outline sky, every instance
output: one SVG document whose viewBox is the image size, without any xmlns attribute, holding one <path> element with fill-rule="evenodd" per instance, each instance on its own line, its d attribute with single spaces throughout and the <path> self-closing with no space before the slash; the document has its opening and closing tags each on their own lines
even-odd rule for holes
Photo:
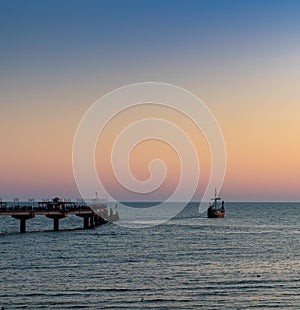
<svg viewBox="0 0 300 310">
<path fill-rule="evenodd" d="M 140 1 L 26 0 L 1 0 L 0 5 L 0 140 L 1 146 L 0 169 L 0 197 L 7 199 L 47 198 L 56 196 L 76 198 L 80 196 L 73 174 L 72 163 L 72 145 L 77 128 L 84 114 L 102 96 L 124 85 L 149 81 L 169 83 L 182 87 L 200 98 L 212 112 L 221 129 L 226 147 L 227 158 L 226 175 L 220 192 L 226 201 L 300 201 L 300 56 L 300 2 L 291 0 L 258 0 Z M 200 198 L 208 180 L 212 162 L 209 156 L 209 147 L 201 132 L 182 115 L 152 107 L 133 111 L 124 111 L 105 129 L 106 136 L 98 139 L 95 158 L 98 172 L 110 193 L 118 199 L 143 199 L 143 195 L 135 195 L 121 188 L 109 167 L 111 145 L 116 137 L 116 131 L 143 117 L 165 117 L 182 126 L 193 142 L 199 155 L 202 173 L 194 199 Z M 136 179 L 145 180 L 149 177 L 148 165 L 151 160 L 159 158 L 169 167 L 164 184 L 147 198 L 164 200 L 176 187 L 176 182 L 180 177 L 180 157 L 173 148 L 156 139 L 137 146 L 132 150 L 129 164 Z M 187 103 L 183 103 L 183 108 L 189 109 Z"/>
</svg>

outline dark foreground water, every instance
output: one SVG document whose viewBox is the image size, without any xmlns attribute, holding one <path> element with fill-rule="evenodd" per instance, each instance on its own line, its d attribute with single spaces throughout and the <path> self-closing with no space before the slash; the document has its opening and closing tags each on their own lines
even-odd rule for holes
<svg viewBox="0 0 300 310">
<path fill-rule="evenodd" d="M 226 203 L 226 217 L 222 219 L 207 219 L 204 214 L 197 218 L 197 206 L 190 205 L 181 216 L 163 225 L 141 229 L 130 229 L 111 224 L 104 225 L 92 230 L 44 231 L 22 234 L 12 232 L 18 230 L 18 221 L 5 217 L 0 217 L 0 271 L 0 306 L 9 309 L 200 309 L 300 309 L 300 204 Z M 28 221 L 28 230 L 47 230 L 52 228 L 52 221 L 43 217 L 37 217 Z M 71 217 L 61 221 L 61 227 L 67 229 L 81 226 L 82 222 L 79 218 Z"/>
</svg>

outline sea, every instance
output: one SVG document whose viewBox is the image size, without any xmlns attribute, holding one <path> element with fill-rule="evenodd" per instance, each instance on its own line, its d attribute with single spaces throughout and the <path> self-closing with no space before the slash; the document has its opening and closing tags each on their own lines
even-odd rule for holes
<svg viewBox="0 0 300 310">
<path fill-rule="evenodd" d="M 0 309 L 92 309 L 300 309 L 300 203 L 236 203 L 225 203 L 226 214 L 224 219 L 208 219 L 205 214 L 198 214 L 198 203 L 190 203 L 180 214 L 163 224 L 131 228 L 112 223 L 108 223 L 92 229 L 82 229 L 82 219 L 72 215 L 60 221 L 60 231 L 56 232 L 52 231 L 53 221 L 43 216 L 38 216 L 27 221 L 27 233 L 19 234 L 19 221 L 8 216 L 0 216 Z M 136 203 L 135 207 L 148 207 L 147 203 Z"/>
</svg>

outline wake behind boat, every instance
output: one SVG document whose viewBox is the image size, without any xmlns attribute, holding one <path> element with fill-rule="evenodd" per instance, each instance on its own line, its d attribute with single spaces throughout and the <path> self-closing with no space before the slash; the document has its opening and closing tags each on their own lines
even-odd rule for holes
<svg viewBox="0 0 300 310">
<path fill-rule="evenodd" d="M 207 217 L 210 218 L 224 218 L 225 213 L 224 202 L 225 201 L 222 201 L 221 197 L 218 197 L 217 192 L 216 190 L 215 192 L 215 197 L 210 200 L 212 200 L 207 211 Z"/>
</svg>

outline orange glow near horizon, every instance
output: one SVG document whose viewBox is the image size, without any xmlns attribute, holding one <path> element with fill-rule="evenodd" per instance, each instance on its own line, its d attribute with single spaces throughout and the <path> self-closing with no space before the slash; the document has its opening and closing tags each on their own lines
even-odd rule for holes
<svg viewBox="0 0 300 310">
<path fill-rule="evenodd" d="M 182 128 L 192 141 L 197 151 L 200 163 L 201 171 L 196 197 L 200 196 L 208 179 L 210 171 L 210 154 L 205 139 L 196 125 L 187 117 L 175 110 L 165 107 L 148 104 L 144 104 L 121 112 L 105 127 L 99 139 L 96 150 L 96 161 L 99 176 L 105 185 L 108 191 L 119 199 L 123 197 L 141 200 L 155 200 L 166 199 L 175 190 L 179 180 L 181 172 L 180 155 L 169 145 L 165 142 L 154 139 L 148 139 L 138 144 L 133 148 L 129 158 L 130 169 L 136 178 L 142 180 L 146 180 L 149 176 L 149 163 L 155 159 L 160 159 L 167 166 L 167 176 L 162 186 L 152 193 L 147 194 L 135 194 L 124 189 L 118 182 L 111 167 L 111 153 L 112 145 L 121 131 L 129 125 L 138 120 L 145 118 L 159 118 L 168 120 L 175 123 Z M 117 156 L 125 156 L 123 153 Z"/>
<path fill-rule="evenodd" d="M 300 115 L 300 107 L 295 100 L 289 99 L 289 109 L 281 109 L 282 99 L 268 93 L 270 105 L 263 104 L 266 100 L 266 95 L 252 94 L 252 98 L 244 98 L 242 93 L 237 93 L 230 103 L 228 97 L 211 94 L 210 105 L 221 127 L 225 140 L 227 152 L 227 170 L 224 184 L 221 192 L 225 199 L 236 200 L 297 200 L 300 171 L 300 146 L 297 142 L 300 135 L 300 128 L 298 124 L 298 115 Z M 39 114 L 42 110 L 26 115 L 24 108 L 21 114 L 15 114 L 11 111 L 11 117 L 4 118 L 0 125 L 1 147 L 1 177 L 0 181 L 1 191 L 0 197 L 11 199 L 16 196 L 21 196 L 25 199 L 32 196 L 45 197 L 55 194 L 66 197 L 79 197 L 72 171 L 72 143 L 77 126 L 85 110 L 84 108 L 73 110 L 71 114 L 68 108 L 62 107 L 59 113 L 43 111 L 48 115 L 46 119 Z M 110 165 L 108 154 L 112 142 L 122 129 L 132 122 L 145 117 L 157 117 L 175 122 L 188 134 L 196 148 L 200 159 L 200 182 L 196 197 L 200 197 L 206 185 L 210 170 L 210 156 L 207 144 L 203 136 L 193 123 L 178 112 L 164 108 L 153 110 L 153 105 L 145 105 L 134 110 L 124 111 L 107 126 L 99 140 L 96 151 L 97 170 L 112 192 L 120 197 L 123 193 L 106 168 Z M 135 177 L 147 177 L 148 159 L 161 156 L 169 168 L 164 191 L 158 194 L 165 198 L 174 188 L 173 180 L 178 176 L 178 164 L 165 147 L 158 155 L 158 144 L 152 146 L 150 142 L 133 149 L 131 160 L 132 170 Z M 224 102 L 223 106 L 214 106 L 215 102 Z M 126 199 L 131 195 L 125 194 Z"/>
</svg>

